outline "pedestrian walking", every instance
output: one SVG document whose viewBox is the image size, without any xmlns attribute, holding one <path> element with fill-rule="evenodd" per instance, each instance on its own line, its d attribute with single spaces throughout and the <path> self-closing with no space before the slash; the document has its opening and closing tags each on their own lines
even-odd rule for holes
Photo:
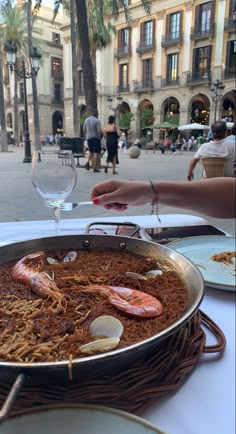
<svg viewBox="0 0 236 434">
<path fill-rule="evenodd" d="M 94 110 L 90 116 L 85 120 L 83 128 L 84 137 L 87 142 L 89 151 L 88 160 L 85 166 L 86 170 L 90 170 L 90 162 L 94 172 L 100 172 L 99 167 L 100 167 L 101 145 L 101 139 L 102 135 L 101 124 L 98 118 L 98 111 Z"/>
<path fill-rule="evenodd" d="M 106 140 L 106 142 L 107 156 L 105 170 L 104 168 L 105 173 L 108 173 L 109 161 L 110 163 L 111 161 L 112 165 L 113 174 L 117 174 L 116 169 L 116 164 L 119 164 L 118 155 L 118 139 L 121 133 L 115 122 L 115 117 L 111 115 L 108 119 L 108 122 L 104 130 L 104 136 Z"/>
</svg>

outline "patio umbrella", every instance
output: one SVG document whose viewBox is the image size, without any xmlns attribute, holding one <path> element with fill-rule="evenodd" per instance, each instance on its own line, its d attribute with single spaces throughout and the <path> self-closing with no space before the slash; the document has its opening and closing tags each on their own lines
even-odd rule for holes
<svg viewBox="0 0 236 434">
<path fill-rule="evenodd" d="M 210 128 L 209 126 L 197 123 L 191 123 L 189 124 L 183 125 L 178 127 L 179 131 L 190 130 L 209 130 Z"/>
<path fill-rule="evenodd" d="M 179 127 L 175 124 L 168 122 L 162 122 L 158 124 L 152 126 L 152 128 L 157 129 L 175 129 Z"/>
</svg>

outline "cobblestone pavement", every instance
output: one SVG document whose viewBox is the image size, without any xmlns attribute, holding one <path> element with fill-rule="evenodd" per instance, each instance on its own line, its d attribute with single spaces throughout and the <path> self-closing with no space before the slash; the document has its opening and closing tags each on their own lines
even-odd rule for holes
<svg viewBox="0 0 236 434">
<path fill-rule="evenodd" d="M 9 146 L 9 153 L 0 153 L 0 193 L 1 205 L 0 222 L 14 221 L 43 220 L 52 218 L 52 211 L 48 208 L 44 207 L 41 199 L 32 185 L 30 177 L 31 165 L 28 163 L 23 163 L 24 153 L 24 148 L 17 148 L 14 146 Z M 117 167 L 119 174 L 114 176 L 110 173 L 106 174 L 102 171 L 98 173 L 87 171 L 82 167 L 77 167 L 78 175 L 77 185 L 67 201 L 85 201 L 89 200 L 89 193 L 92 186 L 98 182 L 108 179 L 114 178 L 118 179 L 161 180 L 185 180 L 188 164 L 193 155 L 193 152 L 187 152 L 182 155 L 174 155 L 166 154 L 162 155 L 159 150 L 154 153 L 151 151 L 146 152 L 142 149 L 141 156 L 137 159 L 130 159 L 127 154 L 119 154 L 120 163 Z M 71 212 L 62 212 L 62 219 L 69 218 L 115 216 L 117 212 L 111 211 L 107 211 L 99 207 L 83 206 Z M 235 236 L 235 225 L 234 220 L 213 219 L 207 218 L 208 222 Z M 150 206 L 144 206 L 142 207 L 132 207 L 125 211 L 125 215 L 141 215 L 150 213 Z M 191 214 L 191 212 L 174 208 L 160 206 L 159 214 L 176 213 Z M 199 163 L 195 171 L 195 179 L 199 179 L 201 175 L 201 168 Z M 83 165 L 86 163 L 86 159 L 81 157 L 80 164 Z M 105 162 L 106 154 L 102 157 L 102 163 Z"/>
</svg>

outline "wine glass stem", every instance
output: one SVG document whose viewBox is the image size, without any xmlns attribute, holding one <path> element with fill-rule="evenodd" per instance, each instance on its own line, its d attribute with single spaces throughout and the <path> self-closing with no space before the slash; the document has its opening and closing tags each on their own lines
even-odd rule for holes
<svg viewBox="0 0 236 434">
<path fill-rule="evenodd" d="M 54 206 L 53 209 L 55 224 L 56 235 L 59 235 L 60 231 L 60 207 L 56 206 Z"/>
</svg>

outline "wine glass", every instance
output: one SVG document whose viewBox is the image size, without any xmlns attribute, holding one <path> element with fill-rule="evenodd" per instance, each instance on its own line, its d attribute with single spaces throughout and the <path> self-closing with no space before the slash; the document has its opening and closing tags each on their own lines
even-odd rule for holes
<svg viewBox="0 0 236 434">
<path fill-rule="evenodd" d="M 77 178 L 77 174 L 72 151 L 66 150 L 41 150 L 33 152 L 32 161 L 31 177 L 32 183 L 39 195 L 51 205 L 53 209 L 55 223 L 56 235 L 58 235 L 60 231 L 60 206 L 70 194 L 73 190 L 76 184 Z"/>
</svg>

